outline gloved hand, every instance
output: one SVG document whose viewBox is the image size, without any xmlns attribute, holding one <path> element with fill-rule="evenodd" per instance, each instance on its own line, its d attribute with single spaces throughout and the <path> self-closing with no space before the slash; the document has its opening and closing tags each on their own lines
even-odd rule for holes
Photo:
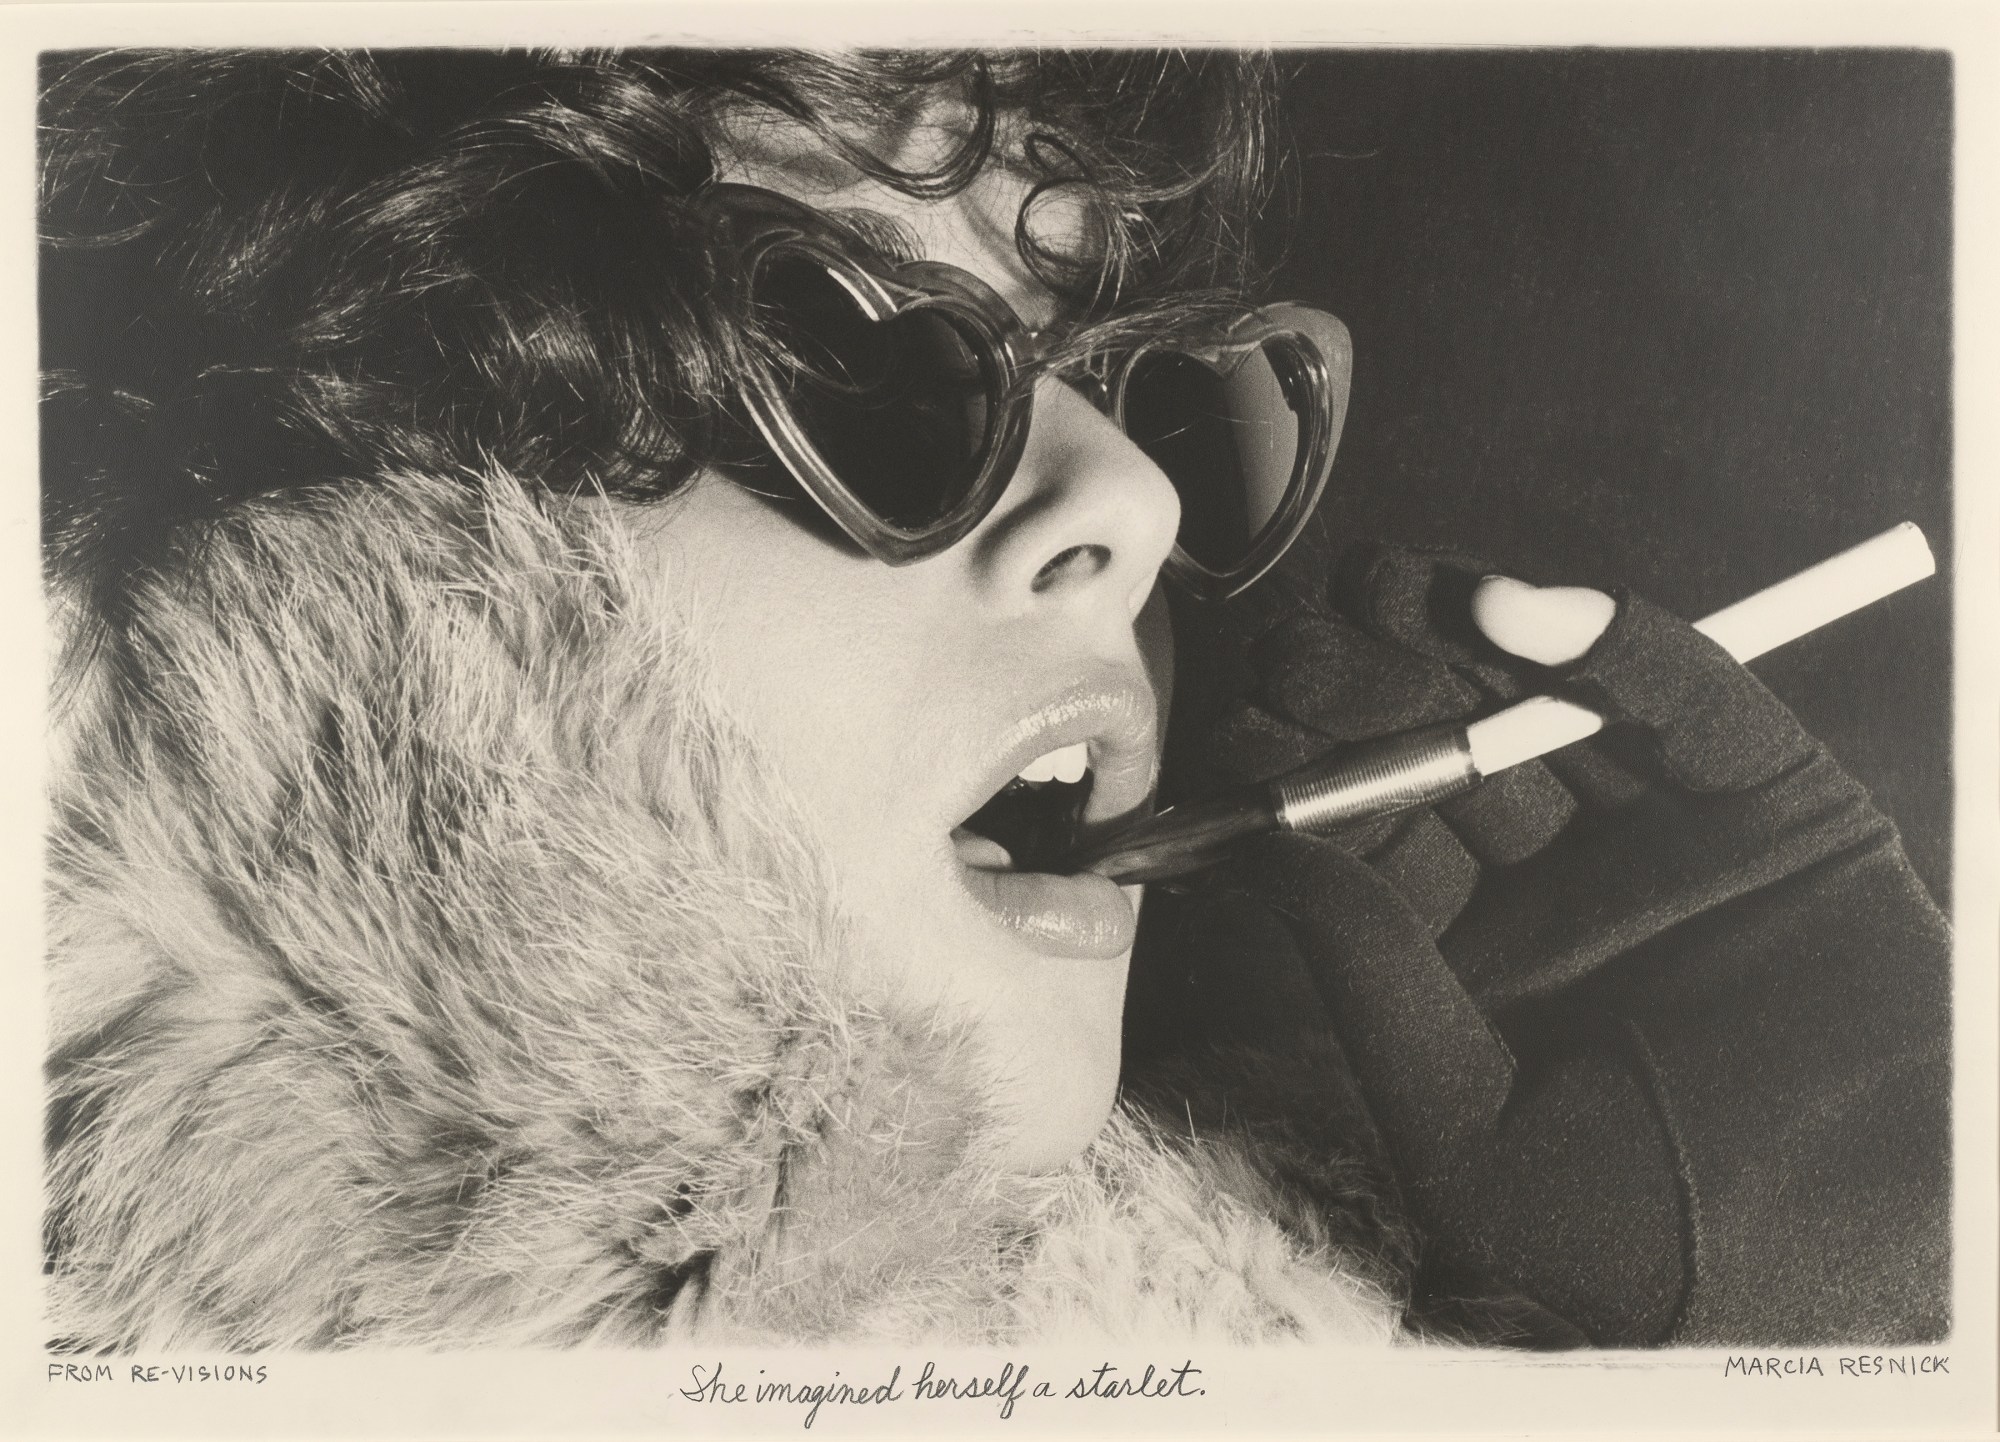
<svg viewBox="0 0 2000 1442">
<path fill-rule="evenodd" d="M 1323 604 L 1297 605 L 1254 641 L 1249 696 L 1215 727 L 1211 764 L 1238 780 L 1264 779 L 1347 742 L 1487 712 L 1528 691 L 1565 693 L 1614 718 L 1602 738 L 1496 776 L 1469 796 L 1330 838 L 1275 836 L 1245 853 L 1227 879 L 1261 897 L 1291 930 L 1416 1217 L 1445 1273 L 1478 1271 L 1547 1305 L 1601 1344 L 1922 1340 L 1944 1330 L 1948 1191 L 1948 937 L 1887 821 L 1761 684 L 1696 631 L 1635 597 L 1620 596 L 1608 631 L 1575 663 L 1550 669 L 1507 655 L 1472 625 L 1472 594 L 1489 569 L 1454 557 L 1375 549 L 1346 557 Z"/>
</svg>

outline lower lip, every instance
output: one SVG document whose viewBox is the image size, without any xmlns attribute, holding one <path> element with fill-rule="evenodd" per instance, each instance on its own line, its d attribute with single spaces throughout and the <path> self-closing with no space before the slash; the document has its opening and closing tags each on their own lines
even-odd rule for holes
<svg viewBox="0 0 2000 1442">
<path fill-rule="evenodd" d="M 1045 954 L 1076 959 L 1114 959 L 1127 954 L 1133 945 L 1136 922 L 1133 906 L 1118 883 L 1094 874 L 1067 876 L 966 866 L 961 868 L 972 895 L 999 924 Z"/>
</svg>

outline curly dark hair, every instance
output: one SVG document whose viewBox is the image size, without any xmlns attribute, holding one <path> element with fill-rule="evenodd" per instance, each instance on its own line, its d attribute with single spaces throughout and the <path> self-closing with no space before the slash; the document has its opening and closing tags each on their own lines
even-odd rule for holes
<svg viewBox="0 0 2000 1442">
<path fill-rule="evenodd" d="M 861 172 L 915 196 L 951 195 L 992 163 L 1016 166 L 1033 182 L 1015 229 L 1025 259 L 1079 317 L 1118 317 L 1154 298 L 1232 290 L 1247 280 L 1244 232 L 1263 192 L 1268 65 L 1238 52 L 1087 51 L 811 54 L 736 50 L 568 52 L 414 50 L 374 52 L 114 52 L 53 54 L 43 59 L 42 448 L 45 539 L 52 573 L 81 584 L 107 618 L 138 576 L 167 564 L 209 522 L 251 497 L 417 469 L 476 477 L 502 473 L 552 494 L 594 491 L 637 500 L 663 495 L 743 445 L 713 267 L 689 197 L 714 177 L 721 125 L 756 106 L 807 126 Z M 1057 191 L 1088 197 L 1089 252 L 1060 254 L 1038 239 L 1032 211 Z M 878 144 L 942 108 L 952 119 L 946 153 L 921 172 L 897 167 Z"/>
</svg>

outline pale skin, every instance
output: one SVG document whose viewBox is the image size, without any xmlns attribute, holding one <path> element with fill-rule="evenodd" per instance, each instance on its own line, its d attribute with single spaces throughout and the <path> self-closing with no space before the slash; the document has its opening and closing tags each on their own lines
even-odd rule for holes
<svg viewBox="0 0 2000 1442">
<path fill-rule="evenodd" d="M 861 938 L 853 983 L 866 1001 L 888 1009 L 931 1008 L 968 1031 L 979 1051 L 1005 1166 L 1039 1171 L 1062 1165 L 1089 1144 L 1114 1104 L 1131 931 L 1064 951 L 1002 924 L 975 896 L 983 859 L 953 828 L 976 806 L 1005 738 L 1067 696 L 1124 698 L 1110 708 L 1149 776 L 1159 750 L 1149 711 L 1164 715 L 1172 652 L 1156 587 L 1180 517 L 1169 481 L 1086 399 L 1056 380 L 1037 388 L 1026 451 L 1000 503 L 969 537 L 941 555 L 897 568 L 831 542 L 719 477 L 702 477 L 669 502 L 639 512 L 641 542 L 678 589 L 713 658 L 718 685 L 781 783 L 799 801 Z M 1015 251 L 1013 226 L 1027 183 L 996 167 L 947 200 L 919 201 L 857 175 L 791 123 L 757 116 L 738 126 L 723 177 L 783 192 L 823 210 L 867 209 L 901 222 L 930 258 L 977 274 L 1034 327 L 1050 317 L 1053 301 Z M 1550 634 L 1579 655 L 1611 616 L 1602 593 L 1513 587 L 1485 587 L 1476 619 L 1502 647 L 1544 661 Z"/>
</svg>

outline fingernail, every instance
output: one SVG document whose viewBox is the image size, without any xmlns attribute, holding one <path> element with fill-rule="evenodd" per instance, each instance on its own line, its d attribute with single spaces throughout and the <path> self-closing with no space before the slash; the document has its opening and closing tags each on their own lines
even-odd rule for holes
<svg viewBox="0 0 2000 1442">
<path fill-rule="evenodd" d="M 1481 631 L 1501 649 L 1541 665 L 1552 666 L 1572 663 L 1587 653 L 1610 624 L 1616 612 L 1616 602 L 1606 593 L 1585 587 L 1538 587 L 1511 577 L 1496 575 L 1481 579 L 1471 598 L 1472 619 Z"/>
</svg>

